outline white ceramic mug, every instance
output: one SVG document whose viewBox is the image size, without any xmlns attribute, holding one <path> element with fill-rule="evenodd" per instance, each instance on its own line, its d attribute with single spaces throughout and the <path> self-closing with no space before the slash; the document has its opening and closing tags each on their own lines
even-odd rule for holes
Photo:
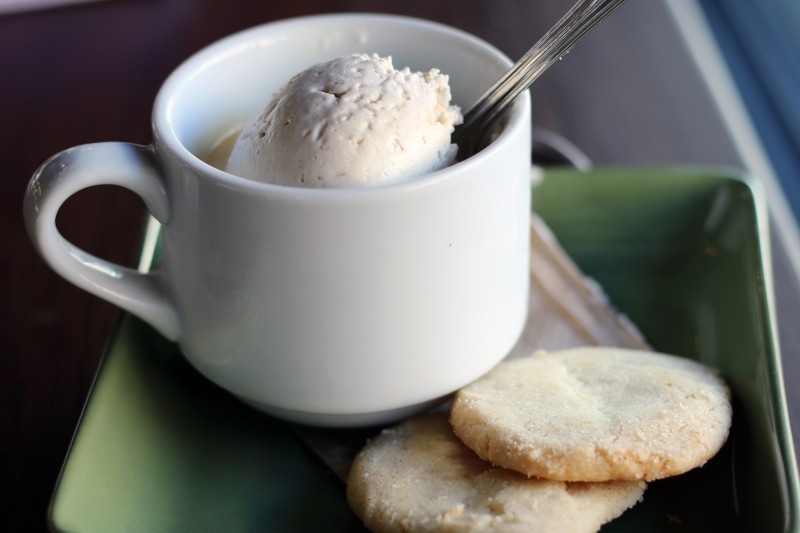
<svg viewBox="0 0 800 533">
<path fill-rule="evenodd" d="M 148 148 L 124 143 L 100 143 L 72 148 L 50 158 L 33 176 L 26 196 L 25 215 L 30 237 L 45 260 L 68 281 L 144 319 L 165 336 L 178 342 L 186 358 L 205 376 L 253 406 L 286 419 L 319 425 L 346 426 L 387 422 L 413 412 L 477 378 L 505 356 L 521 332 L 527 311 L 530 197 L 530 105 L 527 93 L 516 103 L 506 128 L 494 143 L 474 157 L 409 183 L 367 188 L 327 190 L 290 188 L 239 178 L 212 167 L 200 159 L 225 132 L 244 123 L 268 95 L 295 74 L 313 64 L 358 51 L 392 55 L 395 65 L 418 70 L 437 68 L 449 75 L 455 103 L 467 107 L 512 64 L 502 53 L 474 36 L 436 23 L 396 16 L 348 14 L 305 17 L 261 25 L 218 41 L 189 58 L 167 79 L 156 99 L 153 115 L 154 144 Z M 163 266 L 145 275 L 90 255 L 64 240 L 54 225 L 62 202 L 81 189 L 100 184 L 120 185 L 138 194 L 162 226 Z"/>
</svg>

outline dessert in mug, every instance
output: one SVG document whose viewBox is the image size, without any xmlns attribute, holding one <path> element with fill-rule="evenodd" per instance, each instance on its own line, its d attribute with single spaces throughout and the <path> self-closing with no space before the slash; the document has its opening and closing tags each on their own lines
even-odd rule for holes
<svg viewBox="0 0 800 533">
<path fill-rule="evenodd" d="M 245 126 L 236 140 L 226 164 L 215 163 L 230 173 L 250 179 L 288 186 L 324 188 L 356 187 L 405 181 L 449 166 L 454 160 L 458 148 L 449 140 L 454 127 L 462 118 L 459 108 L 450 104 L 451 97 L 448 76 L 434 69 L 424 73 L 394 68 L 391 57 L 380 57 L 375 54 L 354 54 L 316 65 L 298 74 L 271 96 Z"/>
<path fill-rule="evenodd" d="M 26 222 L 33 241 L 50 265 L 68 280 L 141 318 L 178 346 L 191 365 L 218 386 L 258 409 L 295 422 L 328 426 L 360 426 L 391 422 L 421 409 L 483 374 L 510 350 L 525 324 L 529 280 L 530 152 L 529 96 L 519 100 L 493 147 L 464 164 L 451 165 L 453 129 L 461 114 L 450 102 L 450 86 L 462 101 L 471 102 L 512 65 L 499 51 L 469 34 L 431 22 L 386 15 L 340 14 L 305 17 L 261 25 L 221 39 L 190 57 L 167 78 L 155 100 L 152 118 L 154 144 L 97 143 L 63 151 L 48 160 L 34 175 L 26 200 Z M 160 225 L 163 262 L 151 272 L 137 272 L 77 250 L 55 231 L 55 214 L 68 196 L 93 185 L 119 185 L 139 195 Z M 234 131 L 252 131 L 247 125 L 270 96 L 271 127 L 253 126 L 254 138 L 244 142 L 243 153 L 283 166 L 263 174 L 257 158 L 246 164 L 259 171 L 253 180 L 225 164 L 209 164 L 214 140 Z M 401 70 L 375 55 L 351 56 L 355 52 L 392 54 Z M 310 86 L 319 101 L 301 97 L 301 88 Z M 360 176 L 348 173 L 366 161 Z"/>
</svg>

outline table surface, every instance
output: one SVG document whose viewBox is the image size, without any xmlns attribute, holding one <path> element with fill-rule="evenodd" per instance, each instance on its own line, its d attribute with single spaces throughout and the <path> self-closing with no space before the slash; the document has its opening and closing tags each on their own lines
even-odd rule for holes
<svg viewBox="0 0 800 533">
<path fill-rule="evenodd" d="M 4 494 L 0 501 L 0 515 L 13 531 L 45 531 L 48 502 L 118 310 L 113 306 L 85 293 L 58 277 L 35 253 L 24 230 L 21 208 L 24 190 L 34 169 L 50 155 L 77 144 L 108 140 L 150 143 L 150 110 L 159 85 L 171 70 L 198 48 L 239 29 L 281 18 L 331 11 L 373 11 L 399 13 L 440 21 L 473 33 L 489 41 L 516 59 L 570 6 L 572 0 L 408 0 L 399 3 L 386 0 L 296 0 L 292 2 L 253 2 L 242 0 L 113 0 L 0 16 L 0 138 L 6 170 L 2 182 L 0 231 L 6 250 L 0 263 L 4 304 L 0 309 L 0 398 L 0 472 Z M 701 164 L 745 166 L 665 3 L 656 1 L 627 3 L 533 86 L 533 124 L 555 130 L 577 143 L 597 165 L 650 165 Z M 144 204 L 131 193 L 110 187 L 97 187 L 70 199 L 59 214 L 58 225 L 63 234 L 84 249 L 118 263 L 133 264 L 141 235 Z M 772 262 L 785 382 L 791 383 L 800 378 L 800 331 L 791 324 L 800 316 L 800 282 L 789 260 L 779 219 L 773 219 Z M 793 428 L 800 411 L 800 392 L 788 387 L 787 393 Z"/>
</svg>

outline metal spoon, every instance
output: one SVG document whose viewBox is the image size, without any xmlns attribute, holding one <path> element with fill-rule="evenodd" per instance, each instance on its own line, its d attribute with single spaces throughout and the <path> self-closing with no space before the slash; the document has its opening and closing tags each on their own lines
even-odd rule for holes
<svg viewBox="0 0 800 533">
<path fill-rule="evenodd" d="M 578 0 L 574 6 L 494 85 L 468 110 L 461 125 L 457 126 L 451 139 L 458 147 L 458 157 L 463 160 L 477 152 L 485 145 L 484 138 L 492 131 L 492 127 L 519 94 L 525 90 L 546 70 L 555 62 L 560 59 L 585 35 L 597 24 L 619 7 L 626 0 Z"/>
</svg>

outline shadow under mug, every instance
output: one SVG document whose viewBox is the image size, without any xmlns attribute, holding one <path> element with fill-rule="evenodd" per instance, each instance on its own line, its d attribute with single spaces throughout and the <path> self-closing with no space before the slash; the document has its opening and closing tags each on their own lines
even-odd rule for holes
<svg viewBox="0 0 800 533">
<path fill-rule="evenodd" d="M 515 104 L 505 128 L 494 143 L 472 158 L 408 183 L 367 188 L 327 190 L 290 188 L 242 179 L 210 166 L 201 159 L 225 133 L 241 126 L 275 89 L 310 65 L 359 51 L 393 56 L 395 65 L 422 71 L 434 67 L 449 75 L 455 103 L 468 106 L 512 64 L 502 53 L 473 36 L 433 22 L 388 15 L 345 14 L 304 17 L 257 26 L 214 43 L 188 59 L 169 76 L 157 96 L 153 113 L 154 145 L 145 147 L 122 143 L 99 143 L 71 148 L 46 161 L 32 178 L 25 199 L 25 219 L 31 239 L 45 260 L 68 281 L 144 319 L 167 338 L 178 342 L 186 358 L 207 378 L 257 408 L 292 421 L 326 426 L 351 426 L 384 423 L 417 411 L 480 376 L 505 356 L 521 332 L 527 313 L 530 197 L 530 105 L 527 93 Z M 162 226 L 163 264 L 152 273 L 140 273 L 86 253 L 63 238 L 55 226 L 56 213 L 69 196 L 87 187 L 104 184 L 120 185 L 137 193 Z"/>
</svg>

